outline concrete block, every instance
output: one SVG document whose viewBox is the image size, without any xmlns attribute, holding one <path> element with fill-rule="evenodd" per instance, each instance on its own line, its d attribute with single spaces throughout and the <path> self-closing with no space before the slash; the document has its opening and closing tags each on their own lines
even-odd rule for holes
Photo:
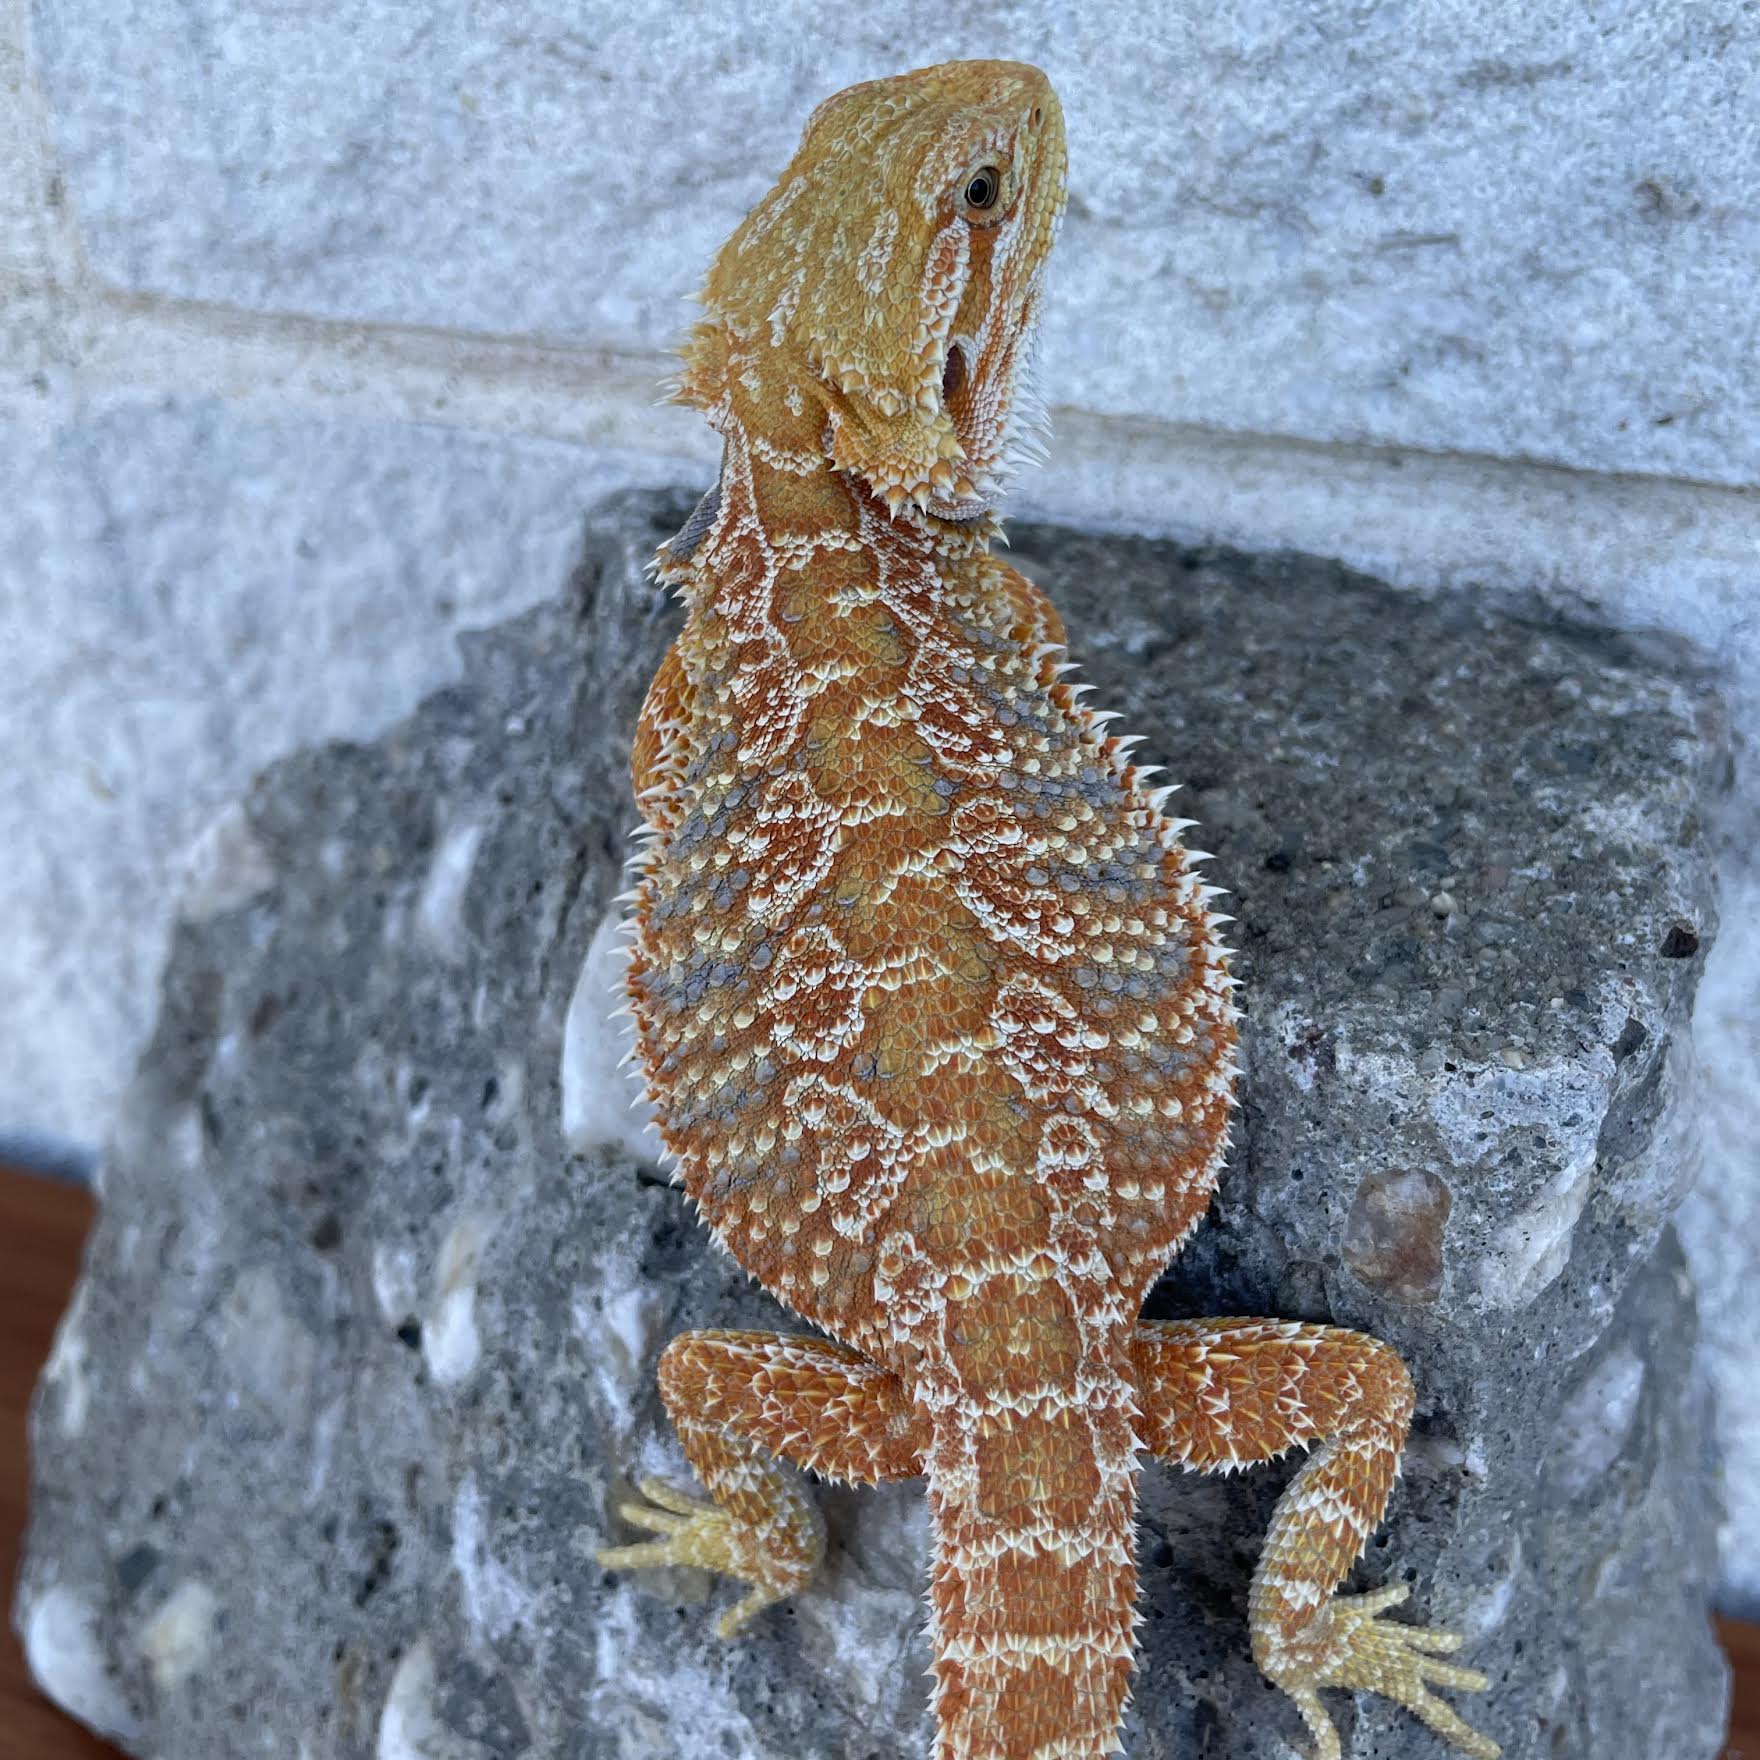
<svg viewBox="0 0 1760 1760">
<path fill-rule="evenodd" d="M 1069 110 L 1073 192 L 1044 355 L 1052 400 L 1090 410 L 1221 429 L 1534 459 L 1743 485 L 1760 482 L 1760 304 L 1752 295 L 1760 228 L 1760 24 L 1742 0 L 1637 0 L 1614 11 L 1445 1 L 1261 0 L 1222 9 L 1135 7 L 1100 20 L 1072 0 L 980 0 L 957 17 L 916 0 L 874 11 L 777 0 L 717 16 L 643 0 L 614 11 L 510 0 L 451 10 L 387 0 L 339 9 L 236 0 L 59 0 L 36 10 L 36 44 L 74 208 L 95 270 L 132 293 L 656 351 L 671 346 L 711 253 L 783 165 L 813 103 L 852 81 L 959 55 L 1019 56 L 1049 69 Z"/>
<path fill-rule="evenodd" d="M 0 0 L 0 315 L 19 285 L 48 282 L 66 267 L 63 227 L 65 188 L 50 135 L 48 118 L 28 52 L 28 0 Z M 0 330 L 0 346 L 11 340 Z"/>
<path fill-rule="evenodd" d="M 455 635 L 556 591 L 571 566 L 581 496 L 643 474 L 612 455 L 421 427 L 250 418 L 215 403 L 127 402 L 82 420 L 0 423 L 6 494 L 0 497 L 0 810 L 0 989 L 9 1026 L 0 1071 L 0 1131 L 16 1150 L 52 1139 L 86 1146 L 101 1140 L 154 1013 L 154 992 L 182 886 L 189 914 L 204 916 L 252 885 L 253 848 L 228 820 L 209 828 L 270 761 L 302 745 L 378 735 L 456 673 Z"/>
<path fill-rule="evenodd" d="M 374 740 L 289 757 L 252 789 L 233 834 L 251 878 L 177 930 L 155 1029 L 106 1163 L 106 1201 L 82 1288 L 35 1411 L 36 1509 L 17 1612 L 44 1684 L 144 1754 L 398 1756 L 919 1760 L 927 1750 L 921 1492 L 909 1485 L 825 1496 L 834 1541 L 823 1578 L 731 1644 L 711 1632 L 728 1588 L 681 1570 L 659 1592 L 593 1561 L 632 1478 L 684 1472 L 652 1387 L 656 1355 L 681 1328 L 792 1323 L 708 1242 L 680 1191 L 624 1153 L 564 1144 L 591 1059 L 562 1070 L 578 976 L 622 872 L 629 727 L 676 612 L 662 613 L 639 562 L 689 511 L 683 497 L 626 499 L 594 514 L 571 592 L 467 643 L 464 676 Z M 1391 1520 L 1358 1574 L 1362 1587 L 1411 1575 L 1418 1615 L 1462 1628 L 1494 1687 L 1470 1709 L 1511 1760 L 1712 1760 L 1723 1732 L 1724 1669 L 1707 1621 L 1717 1515 L 1710 1426 L 1693 1365 L 1693 1297 L 1671 1231 L 1697 1119 L 1688 1015 L 1714 922 L 1703 821 L 1724 773 L 1717 702 L 1672 653 L 1398 593 L 1330 565 L 1018 527 L 1016 552 L 1066 609 L 1088 678 L 1179 777 L 1232 900 L 1246 1004 L 1244 1106 L 1219 1201 L 1149 1305 L 1156 1315 L 1263 1312 L 1364 1326 L 1405 1353 L 1421 1396 Z M 1247 1572 L 1289 1463 L 1208 1481 L 1152 1467 L 1144 1474 L 1142 1663 L 1126 1737 L 1133 1760 L 1285 1760 L 1302 1733 L 1247 1654 Z M 1404 1712 L 1330 1694 L 1352 1760 L 1432 1749 Z"/>
</svg>

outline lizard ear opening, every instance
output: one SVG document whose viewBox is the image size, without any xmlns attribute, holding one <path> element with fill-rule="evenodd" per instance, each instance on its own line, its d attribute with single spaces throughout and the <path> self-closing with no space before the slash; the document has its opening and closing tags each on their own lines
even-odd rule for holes
<svg viewBox="0 0 1760 1760">
<path fill-rule="evenodd" d="M 942 404 L 951 413 L 953 405 L 965 387 L 967 376 L 964 344 L 954 341 L 949 344 L 946 364 L 942 376 Z"/>
</svg>

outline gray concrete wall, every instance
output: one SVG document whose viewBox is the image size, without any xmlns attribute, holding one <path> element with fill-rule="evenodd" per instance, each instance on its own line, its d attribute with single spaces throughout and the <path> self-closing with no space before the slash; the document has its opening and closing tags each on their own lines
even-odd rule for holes
<svg viewBox="0 0 1760 1760">
<path fill-rule="evenodd" d="M 1021 510 L 1078 522 L 1335 555 L 1410 588 L 1518 597 L 1692 636 L 1724 672 L 1748 737 L 1760 715 L 1760 16 L 1739 0 L 1519 7 L 1482 0 L 1258 0 L 1221 8 L 1097 9 L 1037 0 L 945 7 L 760 5 L 714 17 L 657 3 L 292 6 L 237 0 L 0 0 L 0 850 L 0 1134 L 45 1148 L 98 1142 L 144 1032 L 179 888 L 196 911 L 227 882 L 224 831 L 189 849 L 266 760 L 314 739 L 376 733 L 455 671 L 451 634 L 553 592 L 566 571 L 580 506 L 617 483 L 706 481 L 714 450 L 700 422 L 653 399 L 708 255 L 782 164 L 812 103 L 853 80 L 959 54 L 1019 55 L 1049 69 L 1069 111 L 1073 188 L 1044 360 L 1056 428 L 1051 465 L 1023 483 Z M 1742 859 L 1760 827 L 1760 772 L 1748 764 L 1732 823 L 1726 922 L 1699 1008 L 1709 1088 L 1706 1180 L 1689 1228 L 1716 1340 L 1760 1337 L 1749 1244 L 1760 1230 L 1760 881 Z M 1760 1533 L 1760 1473 L 1734 1475 L 1732 1535 Z M 1732 1590 L 1760 1597 L 1760 1547 L 1731 1538 Z M 1760 1459 L 1760 1421 L 1725 1399 L 1734 1459 Z M 1751 1364 L 1727 1346 L 1717 1361 L 1733 1389 Z"/>
</svg>

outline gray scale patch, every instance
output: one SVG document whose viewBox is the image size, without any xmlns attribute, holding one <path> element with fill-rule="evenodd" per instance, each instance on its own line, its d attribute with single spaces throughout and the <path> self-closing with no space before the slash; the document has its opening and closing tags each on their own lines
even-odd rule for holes
<svg viewBox="0 0 1760 1760">
<path fill-rule="evenodd" d="M 1116 808 L 1124 801 L 1125 796 L 1116 779 L 1109 774 L 1100 772 L 1090 766 L 1085 766 L 1073 786 L 1078 794 L 1091 805 L 1102 810 Z"/>
<path fill-rule="evenodd" d="M 689 560 L 712 528 L 718 515 L 721 501 L 721 487 L 718 480 L 701 498 L 679 532 L 662 547 L 667 563 L 681 564 Z"/>
<path fill-rule="evenodd" d="M 675 831 L 669 845 L 668 852 L 669 857 L 689 856 L 704 840 L 708 830 L 700 808 L 693 808 Z"/>
<path fill-rule="evenodd" d="M 731 1128 L 737 1123 L 739 1113 L 754 1098 L 747 1090 L 728 1082 L 717 1090 L 710 1117 L 724 1127 Z"/>
<path fill-rule="evenodd" d="M 1149 1048 L 1148 1055 L 1157 1072 L 1164 1075 L 1183 1074 L 1190 1066 L 1191 1061 L 1184 1048 L 1178 1047 L 1170 1041 L 1156 1041 Z"/>
</svg>

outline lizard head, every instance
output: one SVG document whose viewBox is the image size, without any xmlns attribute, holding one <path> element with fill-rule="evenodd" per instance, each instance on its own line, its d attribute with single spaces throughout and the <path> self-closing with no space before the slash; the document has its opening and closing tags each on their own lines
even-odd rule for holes
<svg viewBox="0 0 1760 1760">
<path fill-rule="evenodd" d="M 909 509 L 938 521 L 972 522 L 987 515 L 1037 416 L 1029 385 L 1044 271 L 1064 206 L 1066 159 L 1061 107 L 1045 75 L 1023 63 L 953 62 L 848 88 L 815 109 L 788 169 L 717 254 L 702 295 L 708 314 L 687 343 L 680 397 L 779 444 L 817 448 L 835 468 L 858 475 L 896 514 Z"/>
</svg>

